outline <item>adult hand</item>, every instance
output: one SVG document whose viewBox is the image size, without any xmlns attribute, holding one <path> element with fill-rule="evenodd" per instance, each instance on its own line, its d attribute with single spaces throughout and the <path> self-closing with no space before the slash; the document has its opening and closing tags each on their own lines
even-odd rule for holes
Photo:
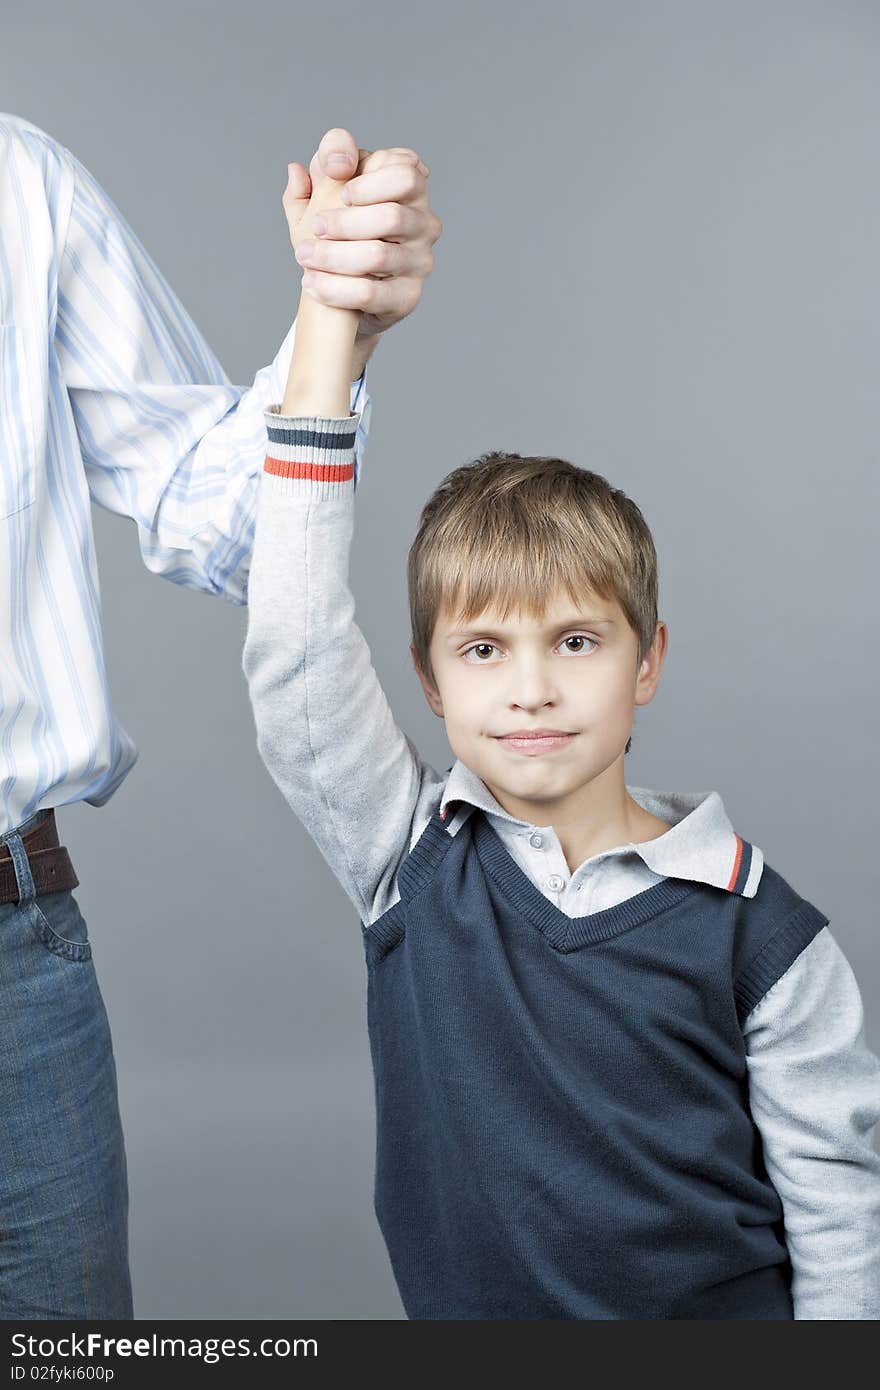
<svg viewBox="0 0 880 1390">
<path fill-rule="evenodd" d="M 442 224 L 428 205 L 428 168 L 413 149 L 397 147 L 373 151 L 358 148 L 350 132 L 337 127 L 325 133 L 307 171 L 302 164 L 292 163 L 282 202 L 297 260 L 309 272 L 308 291 L 323 304 L 359 311 L 358 338 L 373 338 L 412 312 L 421 297 L 423 283 L 435 265 L 431 248 L 442 233 Z M 324 179 L 349 181 L 330 207 L 311 206 L 313 192 Z"/>
</svg>

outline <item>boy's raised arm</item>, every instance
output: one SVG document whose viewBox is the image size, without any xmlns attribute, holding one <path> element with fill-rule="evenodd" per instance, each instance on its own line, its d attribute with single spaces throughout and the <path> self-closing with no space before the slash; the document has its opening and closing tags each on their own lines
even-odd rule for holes
<svg viewBox="0 0 880 1390">
<path fill-rule="evenodd" d="M 395 900 L 396 869 L 409 848 L 411 830 L 418 806 L 429 801 L 443 779 L 422 760 L 396 723 L 372 665 L 368 646 L 354 619 L 354 600 L 348 585 L 348 565 L 354 518 L 354 440 L 360 416 L 349 412 L 352 359 L 358 313 L 325 306 L 302 292 L 288 383 L 280 409 L 266 412 L 269 446 L 258 497 L 256 528 L 249 587 L 249 620 L 243 658 L 256 725 L 259 752 L 277 785 L 318 846 L 366 925 L 373 921 Z M 302 230 L 321 207 L 334 205 L 343 184 L 327 179 L 315 189 Z"/>
</svg>

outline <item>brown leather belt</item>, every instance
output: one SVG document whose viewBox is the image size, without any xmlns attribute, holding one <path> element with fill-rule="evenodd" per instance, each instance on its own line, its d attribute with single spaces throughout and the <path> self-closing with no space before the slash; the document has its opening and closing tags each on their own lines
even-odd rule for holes
<svg viewBox="0 0 880 1390">
<path fill-rule="evenodd" d="M 54 811 L 50 809 L 31 829 L 21 836 L 22 844 L 27 854 L 36 895 L 74 889 L 79 883 L 67 849 L 60 846 Z M 0 904 L 19 901 L 19 894 L 13 861 L 7 844 L 0 842 Z"/>
</svg>

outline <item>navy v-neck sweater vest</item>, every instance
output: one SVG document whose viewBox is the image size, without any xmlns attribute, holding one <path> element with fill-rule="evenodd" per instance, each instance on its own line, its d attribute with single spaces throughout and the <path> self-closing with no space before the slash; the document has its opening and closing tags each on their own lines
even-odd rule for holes
<svg viewBox="0 0 880 1390">
<path fill-rule="evenodd" d="M 791 1319 L 791 1267 L 784 1238 L 781 1202 L 764 1166 L 759 1132 L 751 1118 L 742 1020 L 828 920 L 766 864 L 755 897 L 668 877 L 616 906 L 572 919 L 545 898 L 509 853 L 489 821 L 477 808 L 452 837 L 436 812 L 398 871 L 399 901 L 363 931 L 368 973 L 368 1025 L 375 1081 L 377 1135 L 375 1208 L 407 1317 L 426 1319 Z"/>
</svg>

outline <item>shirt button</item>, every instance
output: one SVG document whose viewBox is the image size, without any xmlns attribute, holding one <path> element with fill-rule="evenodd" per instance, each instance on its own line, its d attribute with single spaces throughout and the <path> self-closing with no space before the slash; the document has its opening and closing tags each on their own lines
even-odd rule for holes
<svg viewBox="0 0 880 1390">
<path fill-rule="evenodd" d="M 560 875 L 552 874 L 546 881 L 546 886 L 553 891 L 560 891 L 564 887 L 565 881 Z"/>
<path fill-rule="evenodd" d="M 530 844 L 534 847 L 539 849 L 543 847 L 544 841 L 543 836 L 538 833 L 533 833 L 530 837 Z"/>
</svg>

